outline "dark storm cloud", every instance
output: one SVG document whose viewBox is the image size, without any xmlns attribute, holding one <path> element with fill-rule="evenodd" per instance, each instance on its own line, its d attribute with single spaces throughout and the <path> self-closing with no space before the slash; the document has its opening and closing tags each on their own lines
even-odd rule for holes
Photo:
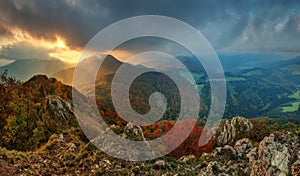
<svg viewBox="0 0 300 176">
<path fill-rule="evenodd" d="M 99 1 L 95 0 L 86 1 L 68 0 L 63 1 L 53 0 L 49 1 L 27 0 L 0 0 L 0 21 L 11 27 L 16 27 L 28 32 L 35 37 L 55 40 L 55 35 L 60 35 L 67 39 L 69 45 L 75 47 L 83 47 L 95 34 L 108 25 L 125 18 L 138 15 L 154 14 L 170 16 L 186 22 L 190 24 L 199 30 L 205 35 L 215 48 L 222 50 L 227 48 L 232 49 L 255 49 L 255 46 L 270 49 L 280 48 L 282 50 L 298 50 L 300 37 L 299 4 L 298 0 L 292 1 L 281 1 L 277 0 L 255 1 L 218 1 L 214 0 L 208 1 L 195 0 L 185 1 L 174 0 L 154 1 L 118 0 L 103 0 Z M 288 20 L 285 24 L 281 22 Z M 268 41 L 259 40 L 262 38 Z M 287 38 L 282 41 L 282 37 Z M 281 23 L 285 26 L 280 26 Z"/>
<path fill-rule="evenodd" d="M 186 21 L 192 24 L 195 23 L 202 23 L 215 14 L 210 10 L 216 5 L 203 3 L 197 1 L 189 3 L 182 1 L 172 1 L 174 0 L 152 2 L 148 1 L 116 1 L 112 0 L 96 1 L 59 1 L 55 0 L 47 1 L 37 1 L 39 0 L 27 1 L 15 0 L 11 1 L 1 0 L 0 13 L 0 19 L 11 26 L 17 27 L 25 30 L 34 36 L 49 39 L 55 39 L 54 34 L 60 34 L 67 38 L 70 44 L 76 46 L 82 46 L 94 35 L 100 30 L 108 25 L 121 19 L 136 15 L 155 14 L 165 15 L 175 17 Z"/>
<path fill-rule="evenodd" d="M 61 35 L 67 38 L 69 43 L 73 45 L 79 45 L 83 44 L 81 41 L 85 40 L 86 36 L 84 32 L 80 32 L 80 30 L 76 29 L 76 25 L 79 21 L 80 14 L 73 9 L 65 3 L 61 1 L 9 1 L 3 0 L 0 4 L 0 20 L 12 27 L 16 27 L 21 29 L 29 33 L 33 36 L 38 38 L 42 38 L 52 40 L 56 39 L 55 35 Z"/>
</svg>

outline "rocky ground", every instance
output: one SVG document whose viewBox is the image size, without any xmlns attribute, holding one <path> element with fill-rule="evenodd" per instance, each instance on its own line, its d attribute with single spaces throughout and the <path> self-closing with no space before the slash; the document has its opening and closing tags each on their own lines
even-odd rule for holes
<svg viewBox="0 0 300 176">
<path fill-rule="evenodd" d="M 178 158 L 168 157 L 162 157 L 154 160 L 143 162 L 130 162 L 110 157 L 94 147 L 93 144 L 84 142 L 78 137 L 76 130 L 72 129 L 64 133 L 52 135 L 47 143 L 34 152 L 28 152 L 10 151 L 0 147 L 0 174 L 3 175 L 205 175 L 209 176 L 218 175 L 250 175 L 254 176 L 267 175 L 271 176 L 276 175 L 300 175 L 300 129 L 292 131 L 281 132 L 277 132 L 265 137 L 259 143 L 255 143 L 249 139 L 250 132 L 252 125 L 250 121 L 244 118 L 235 117 L 231 121 L 227 120 L 224 124 L 218 131 L 216 147 L 212 153 L 205 153 L 200 157 L 196 157 L 191 155 Z M 131 130 L 135 131 L 133 126 L 128 128 L 127 133 Z"/>
</svg>

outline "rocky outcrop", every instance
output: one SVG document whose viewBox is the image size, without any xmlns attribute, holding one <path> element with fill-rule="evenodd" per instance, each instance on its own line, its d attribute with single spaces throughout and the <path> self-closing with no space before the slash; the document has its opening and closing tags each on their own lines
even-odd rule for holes
<svg viewBox="0 0 300 176">
<path fill-rule="evenodd" d="M 91 140 L 93 144 L 94 144 L 103 151 L 111 155 L 121 158 L 134 161 L 137 160 L 143 160 L 143 158 L 147 157 L 151 157 L 155 155 L 157 155 L 153 151 L 147 140 L 145 139 L 142 128 L 133 124 L 129 122 L 124 128 L 123 132 L 118 136 L 115 136 L 114 132 L 112 131 L 120 131 L 118 126 L 113 125 L 109 128 L 106 129 L 103 134 L 98 136 L 92 140 Z"/>
<path fill-rule="evenodd" d="M 245 157 L 246 154 L 250 152 L 250 151 L 253 147 L 252 143 L 248 138 L 244 138 L 242 139 L 237 141 L 234 146 L 234 150 L 236 151 L 237 155 L 241 157 Z"/>
<path fill-rule="evenodd" d="M 122 137 L 127 138 L 133 140 L 146 141 L 146 140 L 144 136 L 143 131 L 141 127 L 133 124 L 130 122 L 128 122 L 124 129 L 124 133 L 120 136 L 124 136 Z"/>
<path fill-rule="evenodd" d="M 292 175 L 300 175 L 300 149 L 297 154 L 296 161 L 292 164 L 291 171 Z"/>
<path fill-rule="evenodd" d="M 291 166 L 295 166 L 299 165 L 295 159 L 299 157 L 297 155 L 300 150 L 300 141 L 298 135 L 284 134 L 279 135 L 277 134 L 272 134 L 268 137 L 265 137 L 259 144 L 258 149 L 253 149 L 251 153 L 247 154 L 249 159 L 251 167 L 251 175 L 255 176 L 264 175 L 270 176 L 277 175 L 288 175 L 293 172 L 295 173 L 297 169 L 291 170 Z"/>
<path fill-rule="evenodd" d="M 205 168 L 201 170 L 199 175 L 206 176 L 212 176 L 217 175 L 215 174 L 221 170 L 221 169 L 218 162 L 214 161 L 210 162 L 209 162 L 206 168 Z"/>
<path fill-rule="evenodd" d="M 63 100 L 61 97 L 54 95 L 46 97 L 47 105 L 46 109 L 52 113 L 55 117 L 59 117 L 63 120 L 71 120 L 69 119 L 75 120 L 74 115 L 74 111 L 72 106 L 70 102 Z"/>
<path fill-rule="evenodd" d="M 211 157 L 204 159 L 209 162 L 206 166 L 201 169 L 200 172 L 203 175 L 207 175 L 211 176 L 216 175 L 240 175 L 263 176 L 282 176 L 289 175 L 300 176 L 300 142 L 299 131 L 293 132 L 278 132 L 266 137 L 260 142 L 259 142 L 257 147 L 254 147 L 252 143 L 248 138 L 244 138 L 239 140 L 235 142 L 234 146 L 226 145 L 222 147 L 217 147 L 211 154 L 207 154 Z"/>
<path fill-rule="evenodd" d="M 231 120 L 232 121 L 226 120 L 224 125 L 222 126 L 224 127 L 219 128 L 217 132 L 217 139 L 216 144 L 217 146 L 232 145 L 238 140 L 244 138 L 249 138 L 250 136 L 250 132 L 252 128 L 253 127 L 251 122 L 247 119 L 242 117 L 235 117 Z"/>
<path fill-rule="evenodd" d="M 0 147 L 0 170 L 5 170 L 8 175 L 178 175 L 227 176 L 252 175 L 265 176 L 288 175 L 299 176 L 300 157 L 299 142 L 299 132 L 293 133 L 276 133 L 264 138 L 257 146 L 248 139 L 244 138 L 237 141 L 233 146 L 227 145 L 215 148 L 212 153 L 206 153 L 199 157 L 191 155 L 182 157 L 178 159 L 170 157 L 162 157 L 155 160 L 139 162 L 131 162 L 118 159 L 111 157 L 94 147 L 93 143 L 83 143 L 79 139 L 76 131 L 71 130 L 64 133 L 52 135 L 47 143 L 35 152 L 23 152 L 9 151 Z M 136 126 L 128 125 L 124 133 L 135 136 L 133 130 Z M 123 154 L 128 153 L 126 150 Z M 118 126 L 113 127 L 118 129 Z"/>
</svg>

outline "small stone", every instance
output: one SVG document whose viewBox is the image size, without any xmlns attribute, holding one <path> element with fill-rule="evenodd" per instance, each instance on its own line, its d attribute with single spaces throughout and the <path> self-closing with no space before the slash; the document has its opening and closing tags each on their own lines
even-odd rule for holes
<svg viewBox="0 0 300 176">
<path fill-rule="evenodd" d="M 69 149 L 67 149 L 71 152 L 73 152 L 77 150 L 77 148 L 75 144 L 74 143 L 70 143 L 69 145 Z"/>
<path fill-rule="evenodd" d="M 107 159 L 102 160 L 109 165 L 111 165 L 111 162 Z"/>
<path fill-rule="evenodd" d="M 64 141 L 64 137 L 62 133 L 60 133 L 59 136 L 59 141 L 63 142 Z"/>
<path fill-rule="evenodd" d="M 292 166 L 291 168 L 291 172 L 293 176 L 299 176 L 300 174 L 300 165 L 296 165 L 298 166 Z"/>
<path fill-rule="evenodd" d="M 153 164 L 153 168 L 157 170 L 162 169 L 164 169 L 165 165 L 165 161 L 163 160 L 159 160 L 157 161 Z"/>
<path fill-rule="evenodd" d="M 138 173 L 140 172 L 140 167 L 139 166 L 135 166 L 133 169 L 133 172 L 137 174 Z"/>
<path fill-rule="evenodd" d="M 122 168 L 122 166 L 118 164 L 118 165 L 115 166 L 115 169 L 118 170 Z"/>
<path fill-rule="evenodd" d="M 184 162 L 184 163 L 190 161 L 195 160 L 196 157 L 193 155 L 189 155 L 187 156 L 183 156 L 177 161 Z"/>
</svg>

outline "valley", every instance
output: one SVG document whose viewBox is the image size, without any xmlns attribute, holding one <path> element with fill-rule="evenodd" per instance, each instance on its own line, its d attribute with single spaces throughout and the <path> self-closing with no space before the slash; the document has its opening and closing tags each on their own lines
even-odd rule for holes
<svg viewBox="0 0 300 176">
<path fill-rule="evenodd" d="M 75 116 L 72 103 L 72 87 L 61 83 L 68 80 L 52 78 L 42 75 L 36 75 L 24 82 L 15 80 L 5 72 L 1 75 L 0 89 L 1 107 L 0 164 L 0 168 L 15 174 L 31 174 L 42 175 L 47 173 L 58 174 L 96 174 L 100 175 L 119 174 L 152 175 L 182 173 L 188 173 L 192 175 L 208 173 L 219 174 L 227 174 L 231 173 L 248 175 L 260 172 L 258 167 L 263 168 L 262 172 L 275 167 L 283 173 L 298 174 L 297 153 L 288 152 L 284 153 L 279 148 L 287 145 L 295 151 L 300 150 L 294 143 L 298 143 L 300 126 L 299 117 L 299 95 L 298 76 L 294 71 L 290 72 L 277 68 L 259 68 L 225 73 L 228 92 L 228 97 L 224 117 L 215 136 L 204 146 L 198 146 L 200 134 L 205 133 L 203 128 L 209 108 L 210 101 L 209 82 L 203 70 L 194 70 L 193 76 L 196 81 L 198 90 L 201 96 L 201 103 L 198 121 L 187 139 L 173 151 L 166 156 L 154 160 L 142 162 L 126 162 L 109 156 L 95 147 L 87 138 L 81 129 Z M 146 142 L 157 138 L 169 132 L 177 122 L 184 131 L 189 121 L 177 121 L 180 97 L 175 84 L 165 75 L 154 72 L 144 74 L 137 78 L 131 86 L 129 96 L 132 106 L 138 113 L 145 113 L 149 111 L 148 99 L 150 94 L 155 91 L 159 91 L 166 95 L 168 102 L 167 109 L 161 120 L 149 126 L 141 126 L 142 134 L 134 132 L 138 126 L 131 126 L 116 113 L 109 93 L 113 76 L 122 63 L 110 55 L 110 58 L 104 62 L 101 68 L 105 72 L 99 72 L 95 86 L 97 106 L 105 121 L 115 133 L 132 140 L 140 140 Z M 272 151 L 277 153 L 276 157 L 283 159 L 284 154 L 290 157 L 282 162 L 284 166 L 275 164 L 263 165 L 264 156 L 256 150 L 269 150 L 269 146 L 265 141 L 271 141 L 272 145 L 279 146 Z M 84 96 L 79 91 L 75 94 L 84 102 L 83 107 L 89 104 L 91 92 Z M 67 69 L 56 73 L 61 73 L 68 78 L 72 77 L 73 69 Z M 83 82 L 89 86 L 82 85 L 82 89 L 88 89 L 90 85 L 88 82 Z M 294 65 L 297 60 L 287 63 Z M 91 112 L 83 111 L 92 116 Z M 185 72 L 180 73 L 184 78 Z M 289 66 L 283 63 L 284 68 Z M 275 173 L 271 169 L 269 173 Z"/>
</svg>

